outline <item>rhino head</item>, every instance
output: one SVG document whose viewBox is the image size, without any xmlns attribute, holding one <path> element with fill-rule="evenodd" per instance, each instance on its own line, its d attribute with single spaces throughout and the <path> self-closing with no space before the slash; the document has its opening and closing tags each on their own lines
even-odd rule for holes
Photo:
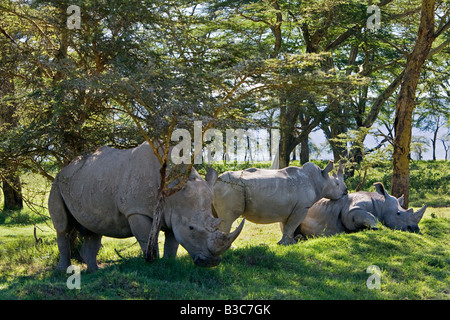
<svg viewBox="0 0 450 320">
<path fill-rule="evenodd" d="M 399 198 L 394 197 L 388 194 L 385 189 L 382 183 L 378 182 L 374 184 L 374 185 L 377 192 L 385 198 L 382 215 L 382 220 L 385 225 L 390 228 L 393 229 L 411 232 L 419 232 L 420 230 L 418 224 L 422 218 L 428 205 L 425 205 L 420 209 L 414 212 L 412 208 L 406 210 L 402 207 L 404 198 L 403 199 L 403 195 Z"/>
<path fill-rule="evenodd" d="M 348 194 L 348 190 L 344 181 L 343 166 L 342 162 L 340 162 L 337 174 L 335 172 L 331 177 L 329 174 L 333 169 L 334 166 L 332 161 L 329 161 L 328 165 L 322 170 L 322 176 L 325 181 L 323 192 L 323 197 L 329 199 L 333 200 L 337 200 L 344 196 L 344 195 Z"/>
<path fill-rule="evenodd" d="M 170 224 L 176 240 L 186 249 L 196 265 L 204 267 L 212 267 L 218 265 L 221 260 L 221 255 L 230 247 L 232 243 L 239 235 L 243 227 L 245 218 L 240 224 L 233 233 L 227 234 L 219 230 L 221 219 L 214 218 L 212 214 L 213 187 L 218 175 L 214 169 L 210 169 L 205 177 L 206 181 L 202 179 L 194 168 L 184 188 L 170 197 Z"/>
</svg>

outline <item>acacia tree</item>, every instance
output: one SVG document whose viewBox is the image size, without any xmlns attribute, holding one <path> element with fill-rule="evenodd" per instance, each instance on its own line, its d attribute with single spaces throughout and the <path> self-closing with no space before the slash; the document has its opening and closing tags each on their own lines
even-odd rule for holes
<svg viewBox="0 0 450 320">
<path fill-rule="evenodd" d="M 103 144 L 129 146 L 146 139 L 161 163 L 161 179 L 155 216 L 160 218 L 165 198 L 182 188 L 189 175 L 193 162 L 179 170 L 170 167 L 169 149 L 172 131 L 177 127 L 192 127 L 193 120 L 202 120 L 205 124 L 203 131 L 212 126 L 222 112 L 262 88 L 241 88 L 253 80 L 251 76 L 259 66 L 258 61 L 248 63 L 228 51 L 218 37 L 214 42 L 211 18 L 194 2 L 140 1 L 110 1 L 107 6 L 99 6 L 96 1 L 86 1 L 81 4 L 81 29 L 68 30 L 66 25 L 68 1 L 49 1 L 37 0 L 32 2 L 0 3 L 0 10 L 13 19 L 25 23 L 20 35 L 27 34 L 28 40 L 19 42 L 20 65 L 17 70 L 9 69 L 20 88 L 14 98 L 17 106 L 15 113 L 20 124 L 16 130 L 1 130 L 3 145 L 11 149 L 22 168 L 27 167 L 42 173 L 49 179 L 54 179 L 45 169 L 41 161 L 52 159 L 62 166 L 68 163 L 74 156 L 88 152 Z M 156 258 L 153 237 L 149 243 L 149 260 Z M 152 235 L 160 231 L 156 218 Z M 8 25 L 2 36 L 12 31 L 12 25 Z M 16 79 L 29 79 L 25 86 Z"/>
<path fill-rule="evenodd" d="M 422 130 L 432 133 L 430 140 L 432 149 L 432 159 L 436 161 L 436 150 L 439 143 L 438 139 L 448 120 L 450 112 L 450 84 L 448 79 L 450 72 L 450 66 L 448 62 L 449 53 L 444 51 L 440 55 L 438 59 L 431 57 L 425 62 L 419 82 L 417 93 L 417 105 L 414 111 L 413 120 L 413 126 Z"/>
<path fill-rule="evenodd" d="M 17 210 L 23 208 L 23 204 L 21 183 L 18 171 L 18 166 L 12 158 L 8 151 L 2 148 L 3 155 L 0 164 L 0 179 L 2 182 L 2 187 L 4 198 L 4 203 L 3 210 Z M 14 117 L 15 109 L 14 103 L 8 102 L 8 98 L 14 97 L 14 83 L 9 75 L 5 73 L 0 74 L 0 131 L 7 130 L 12 130 L 17 124 Z"/>
<path fill-rule="evenodd" d="M 342 37 L 332 26 L 343 17 L 335 14 L 342 1 L 324 4 L 327 1 L 310 1 L 307 5 L 294 1 L 261 0 L 249 2 L 218 1 L 213 7 L 223 10 L 229 18 L 232 29 L 247 46 L 259 49 L 259 56 L 266 64 L 278 67 L 266 69 L 265 75 L 272 74 L 260 79 L 260 83 L 269 83 L 273 85 L 261 104 L 266 109 L 275 108 L 279 123 L 280 134 L 279 151 L 279 167 L 288 166 L 292 150 L 301 142 L 303 149 L 301 153 L 303 163 L 308 160 L 307 146 L 309 133 L 324 120 L 330 109 L 326 102 L 327 95 L 335 97 L 344 93 L 342 89 L 362 83 L 358 75 L 335 72 L 327 65 L 331 57 L 330 51 L 339 45 L 352 34 L 349 30 Z M 327 46 L 328 50 L 318 50 L 319 42 Z M 327 33 L 327 29 L 333 29 L 333 32 Z"/>
<path fill-rule="evenodd" d="M 2 26 L 0 26 L 0 47 L 2 53 L 0 57 L 0 163 L 0 180 L 2 183 L 2 187 L 4 199 L 4 210 L 15 210 L 23 208 L 23 201 L 21 189 L 21 183 L 19 174 L 20 160 L 12 146 L 5 141 L 10 134 L 17 131 L 19 123 L 17 115 L 18 104 L 15 98 L 17 91 L 15 77 L 24 83 L 25 77 L 20 73 L 19 64 L 19 60 L 23 57 L 19 43 L 17 38 L 28 36 L 28 32 L 23 32 L 19 26 L 17 17 L 10 16 L 7 12 L 3 11 L 3 1 L 0 5 L 0 18 L 2 22 Z"/>
<path fill-rule="evenodd" d="M 307 5 L 293 1 L 266 1 L 262 0 L 243 4 L 220 0 L 215 6 L 221 8 L 230 8 L 230 15 L 234 24 L 234 29 L 242 33 L 242 40 L 260 49 L 263 54 L 275 61 L 280 67 L 276 74 L 281 86 L 273 89 L 270 101 L 278 110 L 280 126 L 280 139 L 279 154 L 281 167 L 288 165 L 291 151 L 300 143 L 306 148 L 309 133 L 320 124 L 332 146 L 335 159 L 345 156 L 345 150 L 334 139 L 348 130 L 362 127 L 362 132 L 373 125 L 386 101 L 397 89 L 403 76 L 402 70 L 399 64 L 405 59 L 405 51 L 393 44 L 406 37 L 394 32 L 398 24 L 407 26 L 412 24 L 408 16 L 420 10 L 416 2 L 402 2 L 400 6 L 390 0 L 382 1 L 377 4 L 383 11 L 383 29 L 372 33 L 366 29 L 367 7 L 370 2 L 326 1 L 309 1 Z M 306 62 L 315 59 L 315 63 L 292 65 L 286 62 L 294 55 L 305 52 L 300 59 Z M 308 160 L 307 152 L 302 152 L 302 163 Z M 352 152 L 363 154 L 358 148 L 352 148 Z M 403 41 L 403 46 L 407 47 L 411 43 Z M 361 81 L 369 76 L 372 81 Z M 290 80 L 282 81 L 281 76 Z M 357 153 L 352 157 L 359 158 Z"/>
<path fill-rule="evenodd" d="M 430 53 L 434 41 L 450 27 L 450 20 L 447 19 L 450 14 L 450 10 L 446 1 L 438 2 L 434 0 L 422 0 L 420 23 L 418 30 L 418 34 L 415 45 L 411 53 L 407 56 L 407 60 L 396 105 L 394 126 L 395 130 L 393 159 L 392 194 L 397 197 L 404 195 L 404 207 L 408 207 L 409 197 L 409 159 L 411 139 L 412 123 L 412 115 L 415 105 L 416 91 L 422 67 Z M 437 13 L 436 9 L 441 10 L 443 15 L 436 29 L 435 25 L 435 16 Z"/>
<path fill-rule="evenodd" d="M 153 150 L 160 163 L 160 182 L 152 225 L 147 246 L 146 261 L 153 261 L 157 256 L 157 241 L 164 207 L 165 199 L 181 189 L 189 177 L 194 161 L 202 150 L 196 146 L 184 166 L 176 166 L 171 163 L 170 151 L 173 131 L 178 128 L 189 128 L 191 133 L 195 119 L 203 122 L 202 131 L 198 138 L 202 146 L 204 132 L 215 123 L 222 120 L 225 113 L 230 113 L 233 106 L 258 91 L 264 90 L 264 87 L 250 88 L 260 65 L 260 61 L 245 61 L 221 42 L 221 35 L 215 32 L 216 28 L 211 22 L 214 18 L 214 13 L 209 13 L 191 1 L 166 1 L 159 3 L 152 3 L 150 8 L 153 15 L 150 20 L 140 19 L 140 31 L 134 34 L 127 44 L 135 50 L 122 50 L 108 72 L 102 78 L 102 82 L 116 110 L 123 112 L 131 118 L 142 135 Z"/>
<path fill-rule="evenodd" d="M 111 144 L 120 139 L 119 145 L 127 145 L 121 131 L 129 134 L 129 140 L 133 141 L 136 134 L 130 134 L 132 130 L 123 130 L 130 127 L 121 122 L 120 131 L 116 130 L 117 120 L 107 106 L 105 95 L 98 89 L 98 76 L 107 69 L 109 63 L 123 38 L 105 37 L 109 33 L 105 19 L 107 13 L 101 8 L 95 7 L 95 2 L 85 2 L 82 12 L 81 30 L 69 30 L 66 23 L 68 2 L 60 1 L 37 1 L 24 1 L 11 2 L 5 1 L 0 2 L 0 11 L 8 23 L 3 27 L 4 34 L 10 34 L 13 40 L 4 46 L 2 52 L 10 52 L 13 48 L 15 53 L 8 56 L 17 63 L 15 69 L 3 63 L 16 87 L 15 94 L 11 98 L 15 106 L 14 117 L 19 125 L 13 130 L 3 130 L 2 140 L 21 168 L 30 169 L 44 175 L 48 180 L 53 180 L 52 174 L 46 170 L 46 162 L 51 161 L 56 163 L 61 167 L 70 162 L 75 156 L 92 151 L 100 145 Z M 119 27 L 122 33 L 129 26 L 123 22 Z"/>
</svg>

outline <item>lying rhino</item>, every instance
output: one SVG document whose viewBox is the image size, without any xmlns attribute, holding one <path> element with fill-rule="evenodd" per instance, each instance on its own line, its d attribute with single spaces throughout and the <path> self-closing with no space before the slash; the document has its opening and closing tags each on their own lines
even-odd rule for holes
<svg viewBox="0 0 450 320">
<path fill-rule="evenodd" d="M 135 148 L 126 150 L 119 150 L 107 147 L 101 147 L 95 153 L 83 158 L 79 158 L 63 169 L 57 176 L 52 186 L 49 198 L 49 210 L 57 235 L 57 241 L 60 257 L 58 268 L 64 270 L 70 265 L 70 249 L 69 232 L 76 227 L 85 238 L 80 252 L 83 259 L 87 264 L 88 271 L 98 270 L 96 256 L 101 245 L 101 235 L 118 238 L 136 237 L 143 251 L 145 251 L 152 222 L 152 216 L 156 201 L 158 188 L 160 183 L 160 164 L 147 142 Z M 196 265 L 210 267 L 220 264 L 220 255 L 228 249 L 243 228 L 243 223 L 231 234 L 226 234 L 218 230 L 220 220 L 212 216 L 213 185 L 217 178 L 217 172 L 210 170 L 204 181 L 193 168 L 190 177 L 184 188 L 166 199 L 162 228 L 165 234 L 164 256 L 175 257 L 179 243 L 187 250 Z"/>
<path fill-rule="evenodd" d="M 294 243 L 294 232 L 306 216 L 308 210 L 315 202 L 324 197 L 338 199 L 347 194 L 347 189 L 343 180 L 342 166 L 340 166 L 337 175 L 329 176 L 329 172 L 334 168 L 331 160 L 323 171 L 313 163 L 307 163 L 302 167 L 289 167 L 279 170 L 257 169 L 253 168 L 241 171 L 227 172 L 220 175 L 214 186 L 213 214 L 222 219 L 220 229 L 228 233 L 232 224 L 240 215 L 255 223 L 266 224 L 280 222 L 282 227 L 283 235 L 279 243 L 285 245 Z"/>
<path fill-rule="evenodd" d="M 376 192 L 358 192 L 350 194 L 340 199 L 336 200 L 321 199 L 310 208 L 305 219 L 301 224 L 296 233 L 305 236 L 332 235 L 343 232 L 354 232 L 366 228 L 376 228 L 377 221 L 380 221 L 389 228 L 413 232 L 419 232 L 418 224 L 422 217 L 426 209 L 426 205 L 415 213 L 410 209 L 406 210 L 401 207 L 403 203 L 403 196 L 397 199 L 387 193 L 382 183 L 374 183 Z"/>
</svg>

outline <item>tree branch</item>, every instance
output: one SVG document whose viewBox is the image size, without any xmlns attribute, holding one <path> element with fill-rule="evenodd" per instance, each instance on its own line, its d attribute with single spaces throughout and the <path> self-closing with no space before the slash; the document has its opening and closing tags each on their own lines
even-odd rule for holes
<svg viewBox="0 0 450 320">
<path fill-rule="evenodd" d="M 125 111 L 132 119 L 138 128 L 140 132 L 147 142 L 148 142 L 159 162 L 162 164 L 164 163 L 163 159 L 159 153 L 158 148 L 154 145 L 153 141 L 147 134 L 143 128 L 139 121 L 133 113 L 131 109 L 127 104 L 116 97 L 113 97 L 113 100 L 123 107 L 124 107 Z"/>
</svg>

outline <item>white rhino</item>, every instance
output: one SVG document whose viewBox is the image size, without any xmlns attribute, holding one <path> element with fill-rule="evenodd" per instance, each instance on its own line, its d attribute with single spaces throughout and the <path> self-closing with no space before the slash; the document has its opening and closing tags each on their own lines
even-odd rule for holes
<svg viewBox="0 0 450 320">
<path fill-rule="evenodd" d="M 306 237 L 324 235 L 332 235 L 344 232 L 355 232 L 367 228 L 376 229 L 377 220 L 381 222 L 389 228 L 394 229 L 412 232 L 419 232 L 418 223 L 422 218 L 427 206 L 426 205 L 414 213 L 412 209 L 405 210 L 401 206 L 403 203 L 403 196 L 397 199 L 387 193 L 382 183 L 378 182 L 374 184 L 376 192 L 366 192 L 362 191 L 350 194 L 337 200 L 322 199 L 317 202 L 309 209 L 306 217 L 295 233 Z"/>
<path fill-rule="evenodd" d="M 314 163 L 307 163 L 300 168 L 293 166 L 277 170 L 263 169 L 247 169 L 242 171 L 226 172 L 219 176 L 214 186 L 213 214 L 222 219 L 220 229 L 228 233 L 233 222 L 241 215 L 253 223 L 266 224 L 280 222 L 283 234 L 279 244 L 287 245 L 295 242 L 294 237 L 294 232 L 306 216 L 308 210 L 315 202 L 324 197 L 338 199 L 348 193 L 343 178 L 342 164 L 339 168 L 337 175 L 330 176 L 329 172 L 334 168 L 331 160 L 323 171 Z"/>
<path fill-rule="evenodd" d="M 75 227 L 85 239 L 80 253 L 90 272 L 98 269 L 96 256 L 101 245 L 101 235 L 118 238 L 136 237 L 143 251 L 145 251 L 152 222 L 153 209 L 156 203 L 157 193 L 160 183 L 160 164 L 147 142 L 135 148 L 124 150 L 119 150 L 108 147 L 102 147 L 89 156 L 80 157 L 61 170 L 53 183 L 49 198 L 49 210 L 57 235 L 57 241 L 60 257 L 58 268 L 64 270 L 70 265 L 70 247 L 69 234 Z M 243 222 L 232 234 L 226 234 L 218 230 L 220 220 L 213 217 L 211 209 L 213 197 L 213 185 L 217 178 L 217 172 L 211 169 L 206 176 L 206 182 L 193 168 L 189 179 L 184 188 L 166 199 L 161 229 L 165 232 L 164 256 L 175 256 L 180 243 L 187 250 L 196 265 L 209 267 L 220 264 L 220 255 L 228 249 L 243 228 Z"/>
</svg>

